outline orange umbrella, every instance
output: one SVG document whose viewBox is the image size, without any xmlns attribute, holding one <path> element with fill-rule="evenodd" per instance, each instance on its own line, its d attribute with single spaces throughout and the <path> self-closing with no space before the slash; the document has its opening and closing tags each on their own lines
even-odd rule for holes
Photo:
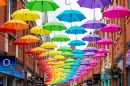
<svg viewBox="0 0 130 86">
<path fill-rule="evenodd" d="M 47 62 L 57 61 L 55 59 L 51 58 L 50 58 L 46 60 L 48 61 Z"/>
<path fill-rule="evenodd" d="M 25 35 L 27 36 L 23 36 L 20 40 L 20 41 L 27 42 L 39 42 L 40 41 L 36 36 L 30 35 Z"/>
<path fill-rule="evenodd" d="M 30 51 L 33 53 L 39 53 L 48 52 L 43 48 L 37 47 L 35 48 L 34 48 Z"/>
<path fill-rule="evenodd" d="M 0 0 L 0 6 L 2 6 L 7 5 L 5 0 Z"/>
<path fill-rule="evenodd" d="M 55 65 L 55 63 L 53 62 L 48 62 L 47 65 Z"/>
<path fill-rule="evenodd" d="M 7 21 L 4 25 L 6 28 L 17 29 L 24 29 L 29 28 L 28 24 L 26 22 L 19 20 L 9 20 L 11 21 Z"/>
<path fill-rule="evenodd" d="M 42 57 L 47 56 L 47 51 L 45 52 L 40 54 L 39 56 Z"/>
</svg>

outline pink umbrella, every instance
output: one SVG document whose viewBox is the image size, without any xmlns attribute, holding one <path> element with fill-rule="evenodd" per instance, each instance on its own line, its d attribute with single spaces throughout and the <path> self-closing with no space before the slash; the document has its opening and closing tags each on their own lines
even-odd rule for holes
<svg viewBox="0 0 130 86">
<path fill-rule="evenodd" d="M 99 31 L 106 32 L 111 32 L 109 33 L 117 32 L 123 29 L 119 26 L 115 24 L 106 24 L 108 25 L 104 27 L 99 30 Z"/>
<path fill-rule="evenodd" d="M 110 39 L 104 38 L 106 39 L 104 39 L 97 41 L 97 44 L 102 45 L 107 45 L 114 44 L 114 42 Z"/>
<path fill-rule="evenodd" d="M 113 6 L 115 7 L 111 7 L 104 11 L 103 13 L 103 17 L 114 18 L 120 18 L 128 16 L 130 16 L 130 10 L 124 7 L 118 6 Z"/>
<path fill-rule="evenodd" d="M 86 67 L 85 70 L 88 71 L 92 70 L 92 68 L 90 67 Z"/>
<path fill-rule="evenodd" d="M 80 74 L 85 74 L 89 72 L 85 71 Z"/>
<path fill-rule="evenodd" d="M 100 53 L 99 53 L 94 56 L 92 57 L 98 58 L 105 57 L 105 55 Z"/>
<path fill-rule="evenodd" d="M 101 48 L 100 50 L 99 48 L 97 52 L 93 52 L 96 53 L 109 53 L 109 51 L 105 49 Z"/>
</svg>

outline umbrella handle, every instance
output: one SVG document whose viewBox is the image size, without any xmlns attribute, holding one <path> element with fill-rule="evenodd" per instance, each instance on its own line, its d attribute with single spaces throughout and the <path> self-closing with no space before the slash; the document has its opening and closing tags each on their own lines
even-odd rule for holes
<svg viewBox="0 0 130 86">
<path fill-rule="evenodd" d="M 70 5 L 71 3 L 72 2 L 69 3 L 68 4 L 66 0 L 65 1 L 65 2 L 66 5 Z"/>
</svg>

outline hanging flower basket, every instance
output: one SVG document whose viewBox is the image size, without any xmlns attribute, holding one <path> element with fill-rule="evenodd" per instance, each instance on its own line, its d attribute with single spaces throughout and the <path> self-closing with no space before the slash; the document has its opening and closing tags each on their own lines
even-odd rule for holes
<svg viewBox="0 0 130 86">
<path fill-rule="evenodd" d="M 109 73 L 112 78 L 118 78 L 118 77 L 122 72 L 122 71 L 118 65 L 116 64 L 114 64 L 114 65 L 110 67 L 109 72 Z"/>
<path fill-rule="evenodd" d="M 31 76 L 30 78 L 29 76 L 26 82 L 28 83 L 26 83 L 27 85 L 28 86 L 32 86 L 34 82 L 36 82 L 35 78 Z"/>
</svg>

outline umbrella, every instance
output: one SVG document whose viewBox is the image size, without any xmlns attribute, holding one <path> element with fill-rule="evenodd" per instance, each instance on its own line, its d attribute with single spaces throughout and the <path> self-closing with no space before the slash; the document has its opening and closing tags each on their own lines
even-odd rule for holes
<svg viewBox="0 0 130 86">
<path fill-rule="evenodd" d="M 47 52 L 43 53 L 35 57 L 35 59 L 37 59 L 42 58 L 47 56 Z"/>
<path fill-rule="evenodd" d="M 85 70 L 88 71 L 92 70 L 92 68 L 90 67 L 86 67 Z"/>
<path fill-rule="evenodd" d="M 68 59 L 63 62 L 65 63 L 71 63 L 76 61 L 73 59 Z"/>
<path fill-rule="evenodd" d="M 86 47 L 88 48 L 84 48 L 83 51 L 86 52 L 94 52 L 99 51 L 94 47 Z"/>
<path fill-rule="evenodd" d="M 44 48 L 56 48 L 58 46 L 54 43 L 50 42 L 46 42 L 44 43 L 39 47 Z"/>
<path fill-rule="evenodd" d="M 48 62 L 57 61 L 53 58 L 50 58 L 46 60 Z"/>
<path fill-rule="evenodd" d="M 84 54 L 77 54 L 73 56 L 73 58 L 77 58 L 86 57 L 82 55 Z"/>
<path fill-rule="evenodd" d="M 56 69 L 56 72 L 63 72 L 65 70 L 63 68 L 60 68 Z"/>
<path fill-rule="evenodd" d="M 30 51 L 33 53 L 40 53 L 47 52 L 45 49 L 38 47 L 34 48 Z"/>
<path fill-rule="evenodd" d="M 119 26 L 115 24 L 106 24 L 108 25 L 104 27 L 99 30 L 100 31 L 104 32 L 108 32 L 112 33 L 113 32 L 117 32 L 123 29 Z"/>
<path fill-rule="evenodd" d="M 24 6 L 31 10 L 36 11 L 45 12 L 50 11 L 54 11 L 58 8 L 60 7 L 52 0 L 31 0 Z"/>
<path fill-rule="evenodd" d="M 38 19 L 40 19 L 40 17 L 38 13 L 34 11 L 30 11 L 29 9 L 21 9 L 16 11 L 10 16 L 14 19 L 16 19 L 24 21 L 34 21 Z"/>
<path fill-rule="evenodd" d="M 102 28 L 106 26 L 106 24 L 105 24 L 99 20 L 89 20 L 86 22 L 82 25 L 80 25 L 84 28 L 91 29 L 95 29 Z"/>
<path fill-rule="evenodd" d="M 12 44 L 17 45 L 29 45 L 29 42 L 24 42 L 19 40 L 21 39 L 18 39 L 14 41 L 13 40 Z"/>
<path fill-rule="evenodd" d="M 77 69 L 77 71 L 84 71 L 84 69 Z"/>
<path fill-rule="evenodd" d="M 70 69 L 66 69 L 62 72 L 65 73 L 69 73 L 70 71 Z"/>
<path fill-rule="evenodd" d="M 99 48 L 97 52 L 93 52 L 96 53 L 109 53 L 109 51 L 105 49 L 101 48 L 100 50 Z"/>
<path fill-rule="evenodd" d="M 78 3 L 80 7 L 91 8 L 89 9 L 97 8 L 101 8 L 102 6 L 102 8 L 107 6 L 113 3 L 111 3 L 111 0 L 110 0 L 80 0 L 76 2 Z"/>
<path fill-rule="evenodd" d="M 91 42 L 94 41 L 98 41 L 102 39 L 97 35 L 91 34 L 85 36 L 81 39 L 84 41 L 87 41 Z"/>
<path fill-rule="evenodd" d="M 32 52 L 31 51 L 33 48 L 29 49 L 24 53 L 27 54 L 31 54 Z"/>
<path fill-rule="evenodd" d="M 55 59 L 64 60 L 65 58 L 66 57 L 59 55 L 57 55 L 53 57 Z"/>
<path fill-rule="evenodd" d="M 73 67 L 70 69 L 78 69 L 78 67 Z"/>
<path fill-rule="evenodd" d="M 81 59 L 77 59 L 77 60 L 74 61 L 77 62 L 79 63 L 83 61 Z"/>
<path fill-rule="evenodd" d="M 15 29 L 7 28 L 3 25 L 1 25 L 0 28 L 0 32 L 9 33 L 14 33 L 19 32 Z"/>
<path fill-rule="evenodd" d="M 61 52 L 54 50 L 51 51 L 50 52 L 49 50 L 48 55 L 53 55 L 51 56 L 57 55 L 61 55 Z"/>
<path fill-rule="evenodd" d="M 86 62 L 94 60 L 93 58 L 86 58 L 82 61 L 85 62 Z"/>
<path fill-rule="evenodd" d="M 114 42 L 110 39 L 106 39 L 108 38 L 97 41 L 97 44 L 102 45 L 107 45 L 114 44 Z"/>
<path fill-rule="evenodd" d="M 98 58 L 105 57 L 105 55 L 100 53 L 97 54 L 92 57 Z"/>
<path fill-rule="evenodd" d="M 53 62 L 48 62 L 47 65 L 55 65 L 55 63 Z"/>
<path fill-rule="evenodd" d="M 71 67 L 69 66 L 64 66 L 63 69 L 71 69 Z"/>
<path fill-rule="evenodd" d="M 73 56 L 75 55 L 69 52 L 65 52 L 61 54 L 63 55 L 61 56 L 67 56 L 68 57 Z"/>
<path fill-rule="evenodd" d="M 57 67 L 60 67 L 65 65 L 64 61 L 58 61 L 56 64 Z"/>
<path fill-rule="evenodd" d="M 97 55 L 93 52 L 88 52 L 82 55 L 86 56 L 92 56 Z"/>
<path fill-rule="evenodd" d="M 74 50 L 70 53 L 77 54 L 85 54 L 85 52 L 83 52 L 83 51 L 79 49 L 76 49 Z"/>
<path fill-rule="evenodd" d="M 65 10 L 65 11 L 59 14 L 56 18 L 60 21 L 73 22 L 81 21 L 87 18 L 79 11 L 77 10 Z"/>
<path fill-rule="evenodd" d="M 29 28 L 28 24 L 26 22 L 19 20 L 9 20 L 11 21 L 6 21 L 8 22 L 4 23 L 4 25 L 6 28 L 17 29 L 24 29 Z"/>
<path fill-rule="evenodd" d="M 73 40 L 67 45 L 74 46 L 81 46 L 86 45 L 86 43 L 80 40 Z"/>
<path fill-rule="evenodd" d="M 79 69 L 83 68 L 83 70 L 86 66 L 87 65 L 82 65 L 78 67 L 80 68 Z"/>
<path fill-rule="evenodd" d="M 118 6 L 113 6 L 115 7 L 111 7 L 107 9 L 103 12 L 103 17 L 114 18 L 122 18 L 128 16 L 130 16 L 130 10 L 124 7 Z"/>
<path fill-rule="evenodd" d="M 57 51 L 68 52 L 72 51 L 72 49 L 70 47 L 66 46 L 62 46 L 58 48 Z"/>
<path fill-rule="evenodd" d="M 0 6 L 2 6 L 7 5 L 5 0 L 0 0 Z"/>
<path fill-rule="evenodd" d="M 70 41 L 70 38 L 68 36 L 60 34 L 61 35 L 57 35 L 51 38 L 52 41 L 61 42 L 65 42 Z"/>
<path fill-rule="evenodd" d="M 69 28 L 65 31 L 65 33 L 70 34 L 83 34 L 87 32 L 83 27 L 77 26 L 73 26 Z M 71 31 L 71 29 L 72 29 L 72 30 Z"/>
<path fill-rule="evenodd" d="M 40 41 L 36 36 L 30 35 L 25 35 L 27 36 L 23 36 L 20 40 L 20 41 L 27 42 L 39 42 Z"/>
<path fill-rule="evenodd" d="M 89 65 L 91 64 L 87 62 L 83 62 L 79 65 Z"/>
<path fill-rule="evenodd" d="M 74 63 L 66 63 L 65 66 L 70 66 Z"/>
<path fill-rule="evenodd" d="M 96 64 L 100 62 L 96 60 L 95 60 L 91 61 L 90 60 L 90 64 Z"/>
<path fill-rule="evenodd" d="M 75 74 L 77 72 L 71 72 L 68 74 Z"/>
<path fill-rule="evenodd" d="M 30 33 L 41 34 L 46 34 L 53 33 L 51 31 L 47 30 L 43 30 L 42 26 L 37 26 L 33 27 L 30 31 Z"/>
</svg>

